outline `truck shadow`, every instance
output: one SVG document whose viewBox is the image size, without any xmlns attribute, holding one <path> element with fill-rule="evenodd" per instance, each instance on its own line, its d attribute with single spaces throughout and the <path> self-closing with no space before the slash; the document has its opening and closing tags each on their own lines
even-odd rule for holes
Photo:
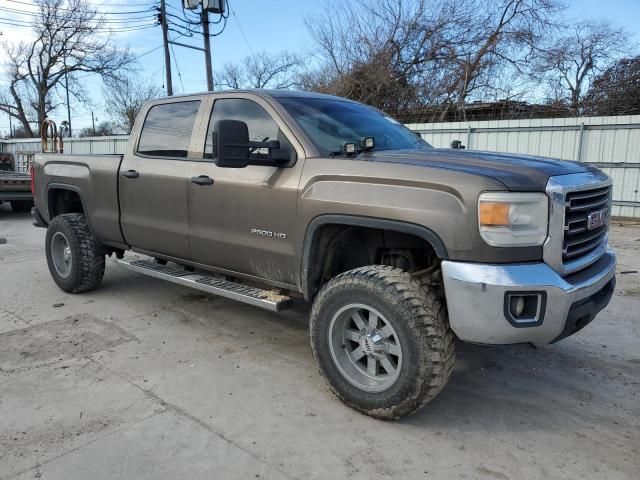
<svg viewBox="0 0 640 480">
<path fill-rule="evenodd" d="M 9 203 L 0 204 L 0 221 L 5 219 L 16 220 L 23 219 L 27 219 L 31 218 L 30 212 L 23 213 L 19 213 L 13 212 Z"/>
<path fill-rule="evenodd" d="M 0 219 L 2 219 L 9 216 L 13 214 L 9 203 L 3 203 L 1 204 L 0 205 Z"/>
<path fill-rule="evenodd" d="M 456 366 L 448 384 L 434 400 L 417 413 L 396 423 L 402 428 L 411 426 L 438 431 L 528 431 L 572 428 L 571 423 L 594 424 L 594 417 L 610 421 L 623 415 L 621 409 L 635 410 L 625 382 L 638 382 L 637 367 L 604 354 L 601 345 L 586 345 L 572 337 L 557 344 L 536 349 L 527 345 L 496 346 L 490 347 L 458 342 Z M 314 377 L 318 375 L 308 343 L 308 318 L 310 306 L 302 301 L 295 301 L 292 309 L 277 315 L 254 307 L 192 291 L 182 287 L 168 286 L 162 309 L 189 313 L 201 321 L 197 327 L 215 331 L 222 326 L 228 331 L 227 339 L 241 350 L 257 337 L 266 339 L 260 349 L 285 353 L 292 362 L 290 367 L 308 369 L 308 376 Z M 106 278 L 102 288 L 93 295 L 121 298 L 125 295 L 133 301 L 143 296 L 153 284 L 165 291 L 164 283 L 148 277 L 115 272 Z M 171 328 L 190 328 L 177 322 Z M 246 336 L 247 330 L 256 335 Z"/>
<path fill-rule="evenodd" d="M 628 384 L 639 378 L 628 363 L 605 357 L 594 349 L 587 349 L 570 338 L 558 344 L 535 349 L 527 345 L 519 345 L 487 347 L 457 342 L 457 364 L 449 383 L 436 399 L 414 415 L 402 420 L 403 424 L 450 430 L 458 428 L 469 431 L 534 431 L 566 428 L 571 431 L 605 420 L 609 424 L 624 415 L 624 411 L 637 410 L 629 396 Z"/>
<path fill-rule="evenodd" d="M 639 367 L 609 355 L 605 346 L 598 344 L 586 344 L 574 337 L 552 345 L 538 348 L 528 345 L 484 346 L 456 341 L 456 364 L 450 381 L 435 399 L 415 414 L 397 422 L 400 427 L 408 426 L 447 431 L 508 432 L 550 431 L 563 428 L 568 432 L 582 431 L 588 425 L 594 426 L 601 422 L 607 423 L 607 427 L 632 411 L 640 415 L 640 406 L 635 402 L 628 386 L 634 384 L 640 387 Z M 307 326 L 310 305 L 300 301 L 288 313 L 279 315 L 269 314 L 269 319 L 296 336 L 305 335 L 300 341 L 308 345 Z M 312 363 L 310 373 L 317 374 L 309 349 L 298 349 L 294 354 Z"/>
</svg>

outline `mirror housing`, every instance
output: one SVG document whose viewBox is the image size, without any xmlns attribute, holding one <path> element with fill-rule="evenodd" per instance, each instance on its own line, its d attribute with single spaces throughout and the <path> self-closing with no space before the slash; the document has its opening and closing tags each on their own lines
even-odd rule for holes
<svg viewBox="0 0 640 480">
<path fill-rule="evenodd" d="M 245 168 L 249 163 L 249 137 L 247 123 L 235 120 L 218 120 L 214 126 L 214 143 L 216 147 L 216 165 L 220 167 L 231 168 Z"/>
<path fill-rule="evenodd" d="M 271 140 L 263 142 L 250 141 L 247 124 L 237 120 L 218 120 L 214 126 L 214 144 L 216 148 L 216 165 L 225 168 L 243 168 L 249 165 L 278 166 L 288 163 L 291 159 L 290 151 L 281 148 L 280 140 Z M 251 158 L 251 153 L 260 148 L 268 148 L 268 158 L 264 160 Z"/>
</svg>

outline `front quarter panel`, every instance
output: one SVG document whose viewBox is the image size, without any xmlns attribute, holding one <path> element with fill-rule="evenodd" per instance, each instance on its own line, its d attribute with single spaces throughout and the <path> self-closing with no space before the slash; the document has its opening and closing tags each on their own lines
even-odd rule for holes
<svg viewBox="0 0 640 480">
<path fill-rule="evenodd" d="M 477 233 L 477 197 L 482 190 L 502 190 L 503 186 L 488 178 L 442 169 L 434 169 L 417 166 L 367 162 L 362 156 L 355 159 L 335 159 L 319 158 L 307 159 L 301 180 L 300 195 L 296 236 L 298 251 L 302 253 L 309 223 L 323 215 L 341 215 L 392 220 L 425 227 L 435 233 L 442 241 L 448 252 L 471 251 L 481 242 Z"/>
</svg>

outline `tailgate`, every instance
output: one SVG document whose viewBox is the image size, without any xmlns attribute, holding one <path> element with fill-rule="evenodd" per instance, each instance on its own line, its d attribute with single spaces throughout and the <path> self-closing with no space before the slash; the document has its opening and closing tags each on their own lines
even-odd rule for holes
<svg viewBox="0 0 640 480">
<path fill-rule="evenodd" d="M 0 192 L 30 192 L 30 184 L 31 180 L 29 175 L 21 173 L 6 171 L 0 171 Z"/>
</svg>

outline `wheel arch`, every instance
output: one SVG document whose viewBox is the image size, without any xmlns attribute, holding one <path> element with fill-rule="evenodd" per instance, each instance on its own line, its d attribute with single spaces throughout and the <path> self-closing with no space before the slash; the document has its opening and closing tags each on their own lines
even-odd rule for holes
<svg viewBox="0 0 640 480">
<path fill-rule="evenodd" d="M 52 183 L 47 185 L 46 198 L 47 211 L 50 221 L 58 215 L 66 213 L 82 213 L 86 215 L 85 203 L 82 192 L 77 186 L 58 183 Z"/>
<path fill-rule="evenodd" d="M 309 223 L 306 230 L 303 245 L 300 273 L 300 286 L 305 299 L 312 300 L 320 287 L 321 273 L 319 263 L 324 262 L 327 251 L 321 243 L 323 229 L 333 226 L 344 229 L 351 227 L 356 227 L 384 232 L 389 232 L 402 234 L 422 240 L 429 246 L 440 260 L 448 259 L 448 252 L 440 236 L 428 227 L 408 222 L 372 217 L 336 214 L 329 214 L 316 217 Z"/>
<path fill-rule="evenodd" d="M 58 183 L 52 183 L 47 185 L 46 196 L 48 218 L 50 223 L 56 216 L 67 213 L 82 213 L 85 217 L 89 228 L 94 236 L 95 240 L 98 244 L 102 244 L 96 236 L 95 238 L 95 232 L 88 214 L 87 205 L 82 190 L 78 187 L 73 185 Z"/>
</svg>

